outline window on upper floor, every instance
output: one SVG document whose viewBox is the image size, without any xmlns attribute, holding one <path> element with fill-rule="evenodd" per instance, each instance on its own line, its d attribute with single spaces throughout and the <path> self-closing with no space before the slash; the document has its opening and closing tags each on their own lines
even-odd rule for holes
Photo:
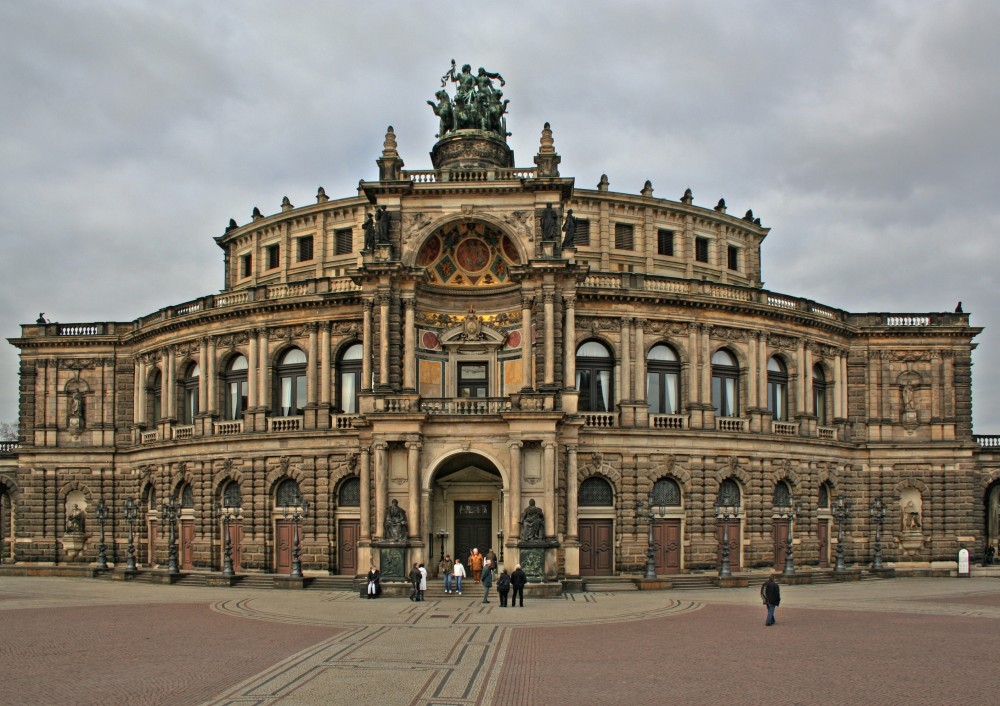
<svg viewBox="0 0 1000 706">
<path fill-rule="evenodd" d="M 704 263 L 709 263 L 709 239 L 702 237 L 696 237 L 695 242 L 695 260 Z"/>
<path fill-rule="evenodd" d="M 248 393 L 248 363 L 246 357 L 238 354 L 229 361 L 222 376 L 224 400 L 223 412 L 222 416 L 226 420 L 241 420 L 247 407 Z"/>
<path fill-rule="evenodd" d="M 341 413 L 346 414 L 358 414 L 358 393 L 361 385 L 363 346 L 360 342 L 351 345 L 341 352 L 338 362 L 338 388 L 337 392 L 338 406 Z"/>
<path fill-rule="evenodd" d="M 680 362 L 676 353 L 670 346 L 659 344 L 652 347 L 647 356 L 647 399 L 650 414 L 678 414 L 680 401 Z"/>
<path fill-rule="evenodd" d="M 185 369 L 180 384 L 182 399 L 182 405 L 180 419 L 180 423 L 186 425 L 193 424 L 199 410 L 199 393 L 200 369 L 197 363 L 191 362 Z"/>
<path fill-rule="evenodd" d="M 591 224 L 589 220 L 577 218 L 573 247 L 590 246 L 590 228 Z"/>
<path fill-rule="evenodd" d="M 240 263 L 240 278 L 246 278 L 251 277 L 253 273 L 253 259 L 252 254 L 249 253 L 241 255 L 239 259 Z"/>
<path fill-rule="evenodd" d="M 266 252 L 268 267 L 268 269 L 275 269 L 280 267 L 280 246 L 276 244 L 266 247 Z"/>
<path fill-rule="evenodd" d="M 613 410 L 614 401 L 613 394 L 613 372 L 614 360 L 609 350 L 599 341 L 589 341 L 584 343 L 577 349 L 576 360 L 576 385 L 579 392 L 578 410 L 582 411 L 599 412 L 608 412 Z"/>
<path fill-rule="evenodd" d="M 312 260 L 314 256 L 313 247 L 313 236 L 310 235 L 297 238 L 297 262 L 303 262 Z"/>
<path fill-rule="evenodd" d="M 334 237 L 335 255 L 350 255 L 353 251 L 353 230 L 349 228 L 335 230 Z"/>
<path fill-rule="evenodd" d="M 458 362 L 457 389 L 458 397 L 467 398 L 488 398 L 488 366 L 486 362 Z"/>
<path fill-rule="evenodd" d="M 771 413 L 774 421 L 788 421 L 789 416 L 788 405 L 788 376 L 787 369 L 783 361 L 778 356 L 773 356 L 768 360 L 767 369 L 767 399 L 768 409 Z"/>
<path fill-rule="evenodd" d="M 357 476 L 353 476 L 344 480 L 341 484 L 338 491 L 338 506 L 343 507 L 360 507 L 360 481 Z"/>
<path fill-rule="evenodd" d="M 147 389 L 147 396 L 149 407 L 149 412 L 148 417 L 153 425 L 157 423 L 162 419 L 162 375 L 158 368 L 150 379 Z"/>
<path fill-rule="evenodd" d="M 731 245 L 727 249 L 727 265 L 729 270 L 735 271 L 739 271 L 739 248 Z"/>
<path fill-rule="evenodd" d="M 614 504 L 614 498 L 613 489 L 610 483 L 602 477 L 593 476 L 586 479 L 581 483 L 578 494 L 578 507 L 612 507 Z"/>
<path fill-rule="evenodd" d="M 652 501 L 653 506 L 660 507 L 676 507 L 682 504 L 680 485 L 673 478 L 659 478 L 653 486 Z"/>
<path fill-rule="evenodd" d="M 773 500 L 773 506 L 776 508 L 790 508 L 792 505 L 792 495 L 789 485 L 784 481 L 778 481 L 775 485 Z"/>
<path fill-rule="evenodd" d="M 827 381 L 825 373 L 821 365 L 816 364 L 813 369 L 813 411 L 817 419 L 818 426 L 824 426 L 828 424 L 827 399 Z"/>
<path fill-rule="evenodd" d="M 634 226 L 630 224 L 615 223 L 615 248 L 622 250 L 634 250 Z"/>
<path fill-rule="evenodd" d="M 303 500 L 297 481 L 291 478 L 286 478 L 279 483 L 275 489 L 275 506 L 281 508 L 296 508 L 302 506 Z"/>
<path fill-rule="evenodd" d="M 726 349 L 719 349 L 712 357 L 712 401 L 716 416 L 725 417 L 737 417 L 739 413 L 739 380 L 740 370 L 735 356 Z"/>
<path fill-rule="evenodd" d="M 302 415 L 306 402 L 306 354 L 299 348 L 289 348 L 280 358 L 275 371 L 275 381 L 276 389 L 274 411 L 275 415 L 285 417 Z"/>
<path fill-rule="evenodd" d="M 659 229 L 657 235 L 657 251 L 658 255 L 667 256 L 674 256 L 674 232 L 666 229 Z"/>
</svg>

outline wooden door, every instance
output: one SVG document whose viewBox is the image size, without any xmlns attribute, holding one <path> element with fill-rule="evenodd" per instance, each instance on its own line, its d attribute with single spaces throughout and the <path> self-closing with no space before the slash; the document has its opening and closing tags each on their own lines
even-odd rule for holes
<svg viewBox="0 0 1000 706">
<path fill-rule="evenodd" d="M 148 528 L 147 532 L 148 536 L 147 549 L 147 565 L 151 567 L 157 565 L 157 557 L 156 557 L 158 538 L 158 523 L 151 521 L 148 524 Z"/>
<path fill-rule="evenodd" d="M 242 571 L 241 554 L 241 542 L 243 535 L 243 530 L 242 525 L 237 522 L 229 522 L 228 528 L 230 543 L 231 562 L 235 573 L 239 573 Z M 223 546 L 223 559 L 224 557 L 225 546 Z"/>
<path fill-rule="evenodd" d="M 717 520 L 716 530 L 717 552 L 717 566 L 721 567 L 722 561 L 722 549 L 723 539 L 725 535 L 725 528 L 728 523 L 729 562 L 731 571 L 735 571 L 739 569 L 741 565 L 741 548 L 740 533 L 741 521 L 738 519 L 724 519 L 722 520 Z"/>
<path fill-rule="evenodd" d="M 278 520 L 275 524 L 275 564 L 274 569 L 275 573 L 283 574 L 290 574 L 292 565 L 292 556 L 294 540 L 294 522 L 287 520 Z"/>
<path fill-rule="evenodd" d="M 189 570 L 193 568 L 193 558 L 194 552 L 193 548 L 194 538 L 194 525 L 192 520 L 185 520 L 180 522 L 180 547 L 179 568 L 182 570 Z"/>
<path fill-rule="evenodd" d="M 818 549 L 818 564 L 819 568 L 829 568 L 829 563 L 830 546 L 829 537 L 829 520 L 825 518 L 818 519 L 817 527 Z"/>
<path fill-rule="evenodd" d="M 681 557 L 681 519 L 654 520 L 653 527 L 653 544 L 656 574 L 675 574 L 680 573 Z"/>
<path fill-rule="evenodd" d="M 358 574 L 357 543 L 360 533 L 360 520 L 340 520 L 338 524 L 337 543 L 338 570 L 339 574 L 354 576 Z"/>
<path fill-rule="evenodd" d="M 783 571 L 786 560 L 789 529 L 788 520 L 774 519 L 772 526 L 772 534 L 774 541 L 774 571 Z"/>
<path fill-rule="evenodd" d="M 471 577 L 471 571 L 467 561 L 472 549 L 476 547 L 483 556 L 493 545 L 493 540 L 491 536 L 492 522 L 492 517 L 491 513 L 492 505 L 491 501 L 456 501 L 455 506 L 455 525 L 454 558 L 460 559 Z"/>
<path fill-rule="evenodd" d="M 614 544 L 613 527 L 613 521 L 609 519 L 579 519 L 580 569 L 581 576 L 605 576 L 613 574 L 613 548 Z"/>
</svg>

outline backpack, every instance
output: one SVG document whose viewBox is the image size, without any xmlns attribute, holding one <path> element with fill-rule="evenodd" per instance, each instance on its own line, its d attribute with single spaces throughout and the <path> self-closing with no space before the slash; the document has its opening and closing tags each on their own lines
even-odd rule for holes
<svg viewBox="0 0 1000 706">
<path fill-rule="evenodd" d="M 509 589 L 510 583 L 510 577 L 506 574 L 502 574 L 499 579 L 497 585 L 497 590 L 501 592 L 505 592 Z"/>
</svg>

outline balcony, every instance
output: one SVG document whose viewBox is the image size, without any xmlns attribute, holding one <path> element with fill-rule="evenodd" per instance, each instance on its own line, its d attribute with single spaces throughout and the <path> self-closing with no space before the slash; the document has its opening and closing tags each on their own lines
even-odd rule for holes
<svg viewBox="0 0 1000 706">
<path fill-rule="evenodd" d="M 799 432 L 799 425 L 795 423 L 779 422 L 772 422 L 772 433 L 776 435 L 791 436 L 798 436 Z"/>
<path fill-rule="evenodd" d="M 747 419 L 742 418 L 720 417 L 715 417 L 717 431 L 742 433 L 747 431 L 749 426 Z"/>
<path fill-rule="evenodd" d="M 688 424 L 688 415 L 663 414 L 649 414 L 649 426 L 651 429 L 666 430 L 683 430 L 687 428 Z"/>
<path fill-rule="evenodd" d="M 218 436 L 237 435 L 243 432 L 243 420 L 228 420 L 230 421 L 213 422 L 213 435 Z"/>
<path fill-rule="evenodd" d="M 279 432 L 300 431 L 303 427 L 303 416 L 290 416 L 288 417 L 271 417 L 267 419 L 267 429 L 271 432 Z"/>
<path fill-rule="evenodd" d="M 500 413 L 512 411 L 512 405 L 509 398 L 431 398 L 421 400 L 419 404 L 420 411 L 430 415 L 481 416 L 502 414 Z"/>
<path fill-rule="evenodd" d="M 585 427 L 592 428 L 613 428 L 617 426 L 617 413 L 602 413 L 584 412 Z"/>
</svg>

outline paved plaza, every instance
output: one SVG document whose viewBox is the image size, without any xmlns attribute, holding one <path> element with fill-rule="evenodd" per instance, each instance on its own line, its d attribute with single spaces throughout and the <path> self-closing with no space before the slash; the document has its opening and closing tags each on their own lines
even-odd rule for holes
<svg viewBox="0 0 1000 706">
<path fill-rule="evenodd" d="M 0 704 L 321 704 L 426 705 L 743 703 L 748 704 L 996 704 L 1000 696 L 1000 579 L 895 579 L 809 586 L 784 586 L 776 626 L 766 627 L 757 587 L 695 591 L 601 592 L 526 601 L 524 608 L 500 608 L 496 596 L 485 605 L 475 590 L 418 603 L 403 599 L 362 600 L 353 593 L 186 587 L 65 578 L 0 577 Z"/>
</svg>

